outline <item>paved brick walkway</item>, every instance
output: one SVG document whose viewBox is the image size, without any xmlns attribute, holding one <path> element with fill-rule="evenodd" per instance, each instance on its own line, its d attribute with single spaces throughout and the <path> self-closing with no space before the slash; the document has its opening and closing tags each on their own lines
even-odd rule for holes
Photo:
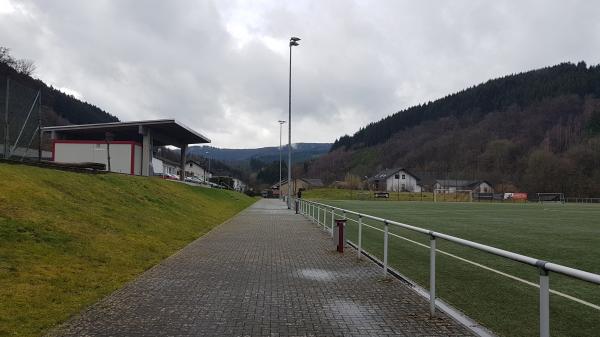
<svg viewBox="0 0 600 337">
<path fill-rule="evenodd" d="M 334 251 L 329 237 L 301 216 L 292 214 L 278 200 L 262 200 L 230 221 L 220 226 L 129 284 L 54 331 L 51 335 L 62 336 L 472 336 L 470 332 L 447 317 L 429 319 L 428 304 L 399 281 L 392 278 L 383 281 L 380 269 L 370 262 L 357 259 L 354 253 L 339 254 Z"/>
</svg>

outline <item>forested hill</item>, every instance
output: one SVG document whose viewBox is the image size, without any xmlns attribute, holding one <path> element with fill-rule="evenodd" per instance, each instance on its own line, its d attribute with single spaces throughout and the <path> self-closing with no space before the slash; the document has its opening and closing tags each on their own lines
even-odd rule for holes
<svg viewBox="0 0 600 337">
<path fill-rule="evenodd" d="M 34 99 L 36 91 L 40 89 L 42 93 L 43 117 L 43 122 L 44 126 L 63 124 L 82 124 L 119 121 L 118 118 L 91 104 L 87 103 L 47 85 L 41 80 L 33 78 L 27 74 L 19 73 L 8 64 L 0 61 L 0 101 L 4 102 L 6 94 L 6 78 L 10 77 L 11 88 L 10 95 L 9 108 L 14 107 L 10 112 L 13 114 L 27 113 L 27 110 L 21 107 L 29 106 Z"/>
<path fill-rule="evenodd" d="M 400 166 L 408 168 L 429 182 L 433 179 L 487 179 L 501 191 L 563 192 L 573 196 L 600 196 L 600 66 L 589 66 L 581 62 L 577 64 L 567 63 L 491 80 L 432 102 L 406 109 L 363 128 L 351 136 L 344 136 L 337 140 L 328 154 L 304 165 L 304 175 L 312 177 L 319 177 L 328 182 L 343 179 L 347 172 L 361 176 L 370 176 L 382 169 Z"/>
<path fill-rule="evenodd" d="M 194 146 L 190 148 L 190 152 L 202 155 L 209 153 L 210 157 L 216 159 L 231 163 L 235 165 L 240 164 L 240 162 L 248 162 L 254 158 L 266 162 L 279 161 L 279 147 L 266 147 L 250 149 L 234 149 L 218 148 L 210 146 Z M 292 145 L 294 155 L 293 162 L 299 162 L 315 158 L 323 154 L 328 152 L 331 147 L 331 143 L 296 143 Z M 282 148 L 283 153 L 287 155 L 287 143 Z"/>
<path fill-rule="evenodd" d="M 447 117 L 475 119 L 480 118 L 490 112 L 503 110 L 511 106 L 517 106 L 524 107 L 547 98 L 573 94 L 582 97 L 589 94 L 600 96 L 600 65 L 588 67 L 583 61 L 576 65 L 571 63 L 563 63 L 558 65 L 491 80 L 485 83 L 458 92 L 432 102 L 416 106 L 400 111 L 377 122 L 372 123 L 361 129 L 352 136 L 343 136 L 333 144 L 332 151 L 341 148 L 356 148 L 378 144 L 390 139 L 396 132 L 407 129 L 425 122 Z"/>
</svg>

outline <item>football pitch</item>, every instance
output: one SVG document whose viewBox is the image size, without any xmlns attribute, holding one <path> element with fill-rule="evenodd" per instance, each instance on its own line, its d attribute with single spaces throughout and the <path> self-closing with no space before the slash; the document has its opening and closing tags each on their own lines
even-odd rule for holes
<svg viewBox="0 0 600 337">
<path fill-rule="evenodd" d="M 429 229 L 540 259 L 600 274 L 600 205 L 539 203 L 400 202 L 396 201 L 316 200 L 325 204 Z M 504 273 L 536 284 L 540 281 L 537 268 L 437 239 L 437 249 L 492 269 L 486 269 L 444 254 L 437 253 L 437 295 L 496 333 L 505 336 L 539 336 L 538 288 L 499 273 Z M 550 289 L 589 303 L 584 304 L 557 294 L 550 295 L 551 332 L 552 336 L 597 336 L 600 329 L 600 286 L 550 273 Z M 429 237 L 390 225 L 389 250 L 388 258 L 390 266 L 428 290 L 429 250 L 397 236 L 429 245 Z M 383 232 L 363 225 L 362 244 L 365 250 L 382 260 L 383 254 Z M 348 216 L 347 239 L 357 243 L 357 218 Z M 321 220 L 330 226 L 331 214 L 321 212 Z M 381 229 L 384 225 L 367 219 L 365 224 Z"/>
</svg>

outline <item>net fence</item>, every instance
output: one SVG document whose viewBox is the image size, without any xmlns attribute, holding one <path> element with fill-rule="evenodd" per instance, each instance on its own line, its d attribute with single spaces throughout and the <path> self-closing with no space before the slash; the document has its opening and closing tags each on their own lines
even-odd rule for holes
<svg viewBox="0 0 600 337">
<path fill-rule="evenodd" d="M 40 124 L 41 112 L 41 92 L 38 88 L 34 88 L 24 85 L 16 79 L 4 74 L 0 74 L 0 157 L 8 159 L 20 160 L 38 158 L 38 152 L 39 139 L 38 128 Z"/>
</svg>

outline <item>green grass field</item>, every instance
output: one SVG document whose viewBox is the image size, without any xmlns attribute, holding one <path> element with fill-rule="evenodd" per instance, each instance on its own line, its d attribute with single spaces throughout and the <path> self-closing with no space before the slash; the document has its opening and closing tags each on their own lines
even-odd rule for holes
<svg viewBox="0 0 600 337">
<path fill-rule="evenodd" d="M 332 188 L 317 188 L 319 189 L 314 189 L 303 192 L 305 198 L 325 200 L 323 199 L 332 200 L 374 200 L 374 195 L 372 191 L 362 190 L 336 189 Z M 433 192 L 428 192 L 418 193 L 416 192 L 390 192 L 390 201 L 433 201 Z M 461 196 L 460 197 L 465 198 L 465 196 Z"/>
<path fill-rule="evenodd" d="M 256 200 L 236 192 L 194 187 L 157 178 L 135 177 L 116 174 L 93 175 L 64 172 L 27 166 L 0 164 L 0 336 L 38 336 L 110 293 L 232 216 L 250 205 Z"/>
<path fill-rule="evenodd" d="M 557 204 L 466 203 L 400 202 L 396 201 L 318 200 L 327 204 L 430 229 L 485 244 L 595 273 L 600 273 L 600 205 Z M 511 279 L 441 254 L 437 254 L 437 295 L 498 334 L 505 336 L 538 336 L 538 289 Z M 600 311 L 555 295 L 551 295 L 551 331 L 553 336 L 597 336 L 600 329 Z M 427 289 L 428 285 L 429 250 L 401 239 L 390 236 L 389 260 L 392 267 Z M 538 283 L 538 271 L 534 268 L 438 239 L 437 248 L 515 276 Z M 594 285 L 555 274 L 550 274 L 551 289 L 563 292 L 600 306 L 600 286 Z M 383 233 L 363 226 L 363 247 L 381 259 L 383 254 Z M 389 231 L 425 244 L 429 244 L 426 236 L 391 226 Z M 348 239 L 357 242 L 357 223 L 348 221 Z M 370 225 L 382 229 L 382 224 L 366 221 Z M 329 214 L 325 220 L 328 225 L 331 219 Z M 310 190 L 305 196 L 312 197 Z M 332 195 L 320 192 L 327 197 Z"/>
</svg>

